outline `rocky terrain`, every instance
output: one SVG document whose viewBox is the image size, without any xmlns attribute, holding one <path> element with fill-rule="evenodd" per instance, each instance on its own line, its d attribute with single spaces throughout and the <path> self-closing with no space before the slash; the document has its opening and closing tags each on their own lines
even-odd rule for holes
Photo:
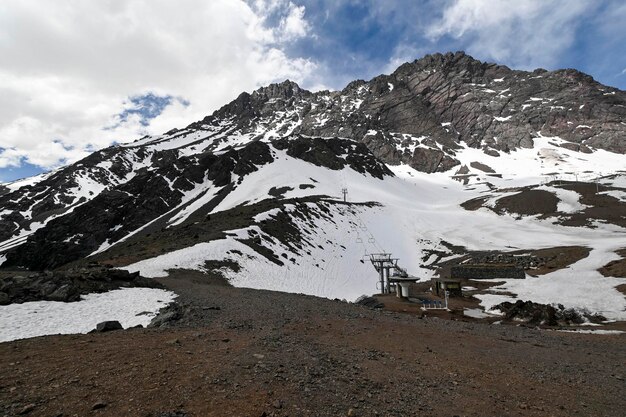
<svg viewBox="0 0 626 417">
<path fill-rule="evenodd" d="M 517 320 L 532 325 L 540 325 L 553 326 L 577 324 L 583 324 L 587 322 L 598 324 L 606 321 L 606 318 L 598 314 L 581 313 L 572 309 L 566 309 L 561 305 L 556 307 L 518 300 L 516 303 L 505 302 L 498 305 L 493 308 L 504 312 L 504 320 Z"/>
<path fill-rule="evenodd" d="M 88 268 L 76 268 L 65 271 L 51 271 L 36 273 L 20 271 L 8 272 L 3 272 L 0 278 L 0 305 L 44 300 L 48 301 L 71 302 L 79 301 L 82 295 L 93 293 L 100 293 L 119 288 L 139 287 L 154 288 L 163 288 L 153 280 L 142 277 L 137 273 L 131 273 L 127 271 L 97 266 L 92 266 Z"/>
<path fill-rule="evenodd" d="M 284 293 L 233 288 L 220 281 L 202 281 L 200 277 L 180 272 L 159 282 L 179 293 L 183 314 L 166 327 L 118 331 L 84 335 L 49 336 L 0 344 L 0 415 L 53 416 L 92 415 L 125 416 L 400 416 L 433 415 L 456 416 L 596 416 L 617 417 L 625 406 L 624 335 L 594 335 L 563 333 L 526 327 L 481 324 L 468 318 L 458 321 L 373 310 L 339 301 Z"/>
<path fill-rule="evenodd" d="M 462 204 L 467 210 L 475 210 L 483 206 L 500 214 L 505 214 L 519 217 L 535 215 L 542 219 L 553 218 L 560 224 L 568 226 L 587 226 L 596 227 L 596 223 L 613 224 L 626 228 L 626 206 L 621 198 L 616 197 L 621 194 L 611 195 L 611 192 L 624 193 L 626 189 L 622 187 L 614 187 L 606 185 L 600 186 L 591 182 L 565 181 L 559 181 L 546 184 L 497 191 L 481 197 L 467 201 Z M 574 193 L 579 210 L 569 210 L 559 207 L 561 200 L 554 194 L 553 190 Z"/>
</svg>

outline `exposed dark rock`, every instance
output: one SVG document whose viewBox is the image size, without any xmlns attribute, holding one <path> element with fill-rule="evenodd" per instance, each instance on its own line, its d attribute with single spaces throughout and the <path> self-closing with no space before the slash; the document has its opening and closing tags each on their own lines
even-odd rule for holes
<svg viewBox="0 0 626 417">
<path fill-rule="evenodd" d="M 121 325 L 119 321 L 107 321 L 96 324 L 95 332 L 100 333 L 113 331 L 118 330 L 123 330 L 123 326 Z"/>
<path fill-rule="evenodd" d="M 385 165 L 375 158 L 367 147 L 360 143 L 344 139 L 334 138 L 325 139 L 319 138 L 311 138 L 300 136 L 296 136 L 273 141 L 272 143 L 275 148 L 281 150 L 286 150 L 288 155 L 311 163 L 315 165 L 325 167 L 334 170 L 343 169 L 346 165 L 360 173 L 367 173 L 374 177 L 382 179 L 385 176 L 393 176 L 393 173 Z"/>
<path fill-rule="evenodd" d="M 185 411 L 179 410 L 177 411 L 159 412 L 151 414 L 149 414 L 149 417 L 188 417 L 188 415 Z"/>
<path fill-rule="evenodd" d="M 102 409 L 106 407 L 107 405 L 107 403 L 103 401 L 97 401 L 97 402 L 93 404 L 91 409 L 94 410 Z"/>
<path fill-rule="evenodd" d="M 465 175 L 470 173 L 469 169 L 466 165 L 462 165 L 455 173 L 455 175 Z"/>
<path fill-rule="evenodd" d="M 451 278 L 470 279 L 474 279 L 478 280 L 483 279 L 496 279 L 501 278 L 524 279 L 525 277 L 524 269 L 516 266 L 496 265 L 465 265 L 461 266 L 456 266 L 451 268 Z"/>
<path fill-rule="evenodd" d="M 495 206 L 496 212 L 504 212 L 515 213 L 525 215 L 548 215 L 557 212 L 557 207 L 559 200 L 556 195 L 548 191 L 542 190 L 524 190 L 516 194 L 498 199 Z"/>
<path fill-rule="evenodd" d="M 24 276 L 17 273 L 12 276 L 0 278 L 0 305 L 4 299 L 5 304 L 44 300 L 70 302 L 79 301 L 83 294 L 104 292 L 122 287 L 138 287 L 163 288 L 158 282 L 127 271 L 100 267 L 90 267 L 61 271 L 33 273 Z"/>
<path fill-rule="evenodd" d="M 475 161 L 473 162 L 471 162 L 470 165 L 471 167 L 487 173 L 495 173 L 495 171 L 490 167 L 489 166 L 479 162 Z"/>
<path fill-rule="evenodd" d="M 282 198 L 285 193 L 289 191 L 291 191 L 294 189 L 291 187 L 283 187 L 275 188 L 277 187 L 273 187 L 269 190 L 268 194 L 274 197 L 278 198 Z"/>
<path fill-rule="evenodd" d="M 174 302 L 165 307 L 161 308 L 157 316 L 153 318 L 147 327 L 151 328 L 170 327 L 174 323 L 178 321 L 183 318 L 187 309 L 178 303 Z"/>
<path fill-rule="evenodd" d="M 380 302 L 373 297 L 367 296 L 363 296 L 359 297 L 355 302 L 355 304 L 357 304 L 373 309 L 382 309 L 385 305 L 381 302 Z"/>
<path fill-rule="evenodd" d="M 581 324 L 587 321 L 594 323 L 606 322 L 606 318 L 598 314 L 591 314 L 585 311 L 579 311 L 572 309 L 566 309 L 560 304 L 556 307 L 549 305 L 542 304 L 526 301 L 519 300 L 514 303 L 508 302 L 504 302 L 493 307 L 492 310 L 499 310 L 503 312 L 506 320 L 520 320 L 532 325 L 544 325 L 551 326 Z"/>
</svg>

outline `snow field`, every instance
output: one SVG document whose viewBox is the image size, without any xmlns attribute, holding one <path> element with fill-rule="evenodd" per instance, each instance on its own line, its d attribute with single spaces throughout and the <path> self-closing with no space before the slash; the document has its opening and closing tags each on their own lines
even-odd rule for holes
<svg viewBox="0 0 626 417">
<path fill-rule="evenodd" d="M 172 302 L 176 296 L 173 292 L 158 289 L 142 288 L 125 288 L 98 294 L 88 294 L 83 296 L 81 301 L 71 303 L 48 301 L 38 301 L 0 306 L 0 342 L 53 334 L 63 334 L 86 333 L 95 328 L 98 323 L 110 320 L 118 320 L 124 328 L 140 325 L 146 326 L 160 309 Z"/>
</svg>

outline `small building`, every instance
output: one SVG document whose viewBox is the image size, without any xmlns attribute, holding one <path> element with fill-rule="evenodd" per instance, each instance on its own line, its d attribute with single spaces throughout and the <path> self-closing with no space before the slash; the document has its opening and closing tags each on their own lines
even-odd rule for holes
<svg viewBox="0 0 626 417">
<path fill-rule="evenodd" d="M 441 297 L 445 297 L 445 291 L 448 291 L 450 296 L 462 296 L 462 291 L 461 280 L 457 278 L 432 278 L 432 290 L 434 294 Z"/>
</svg>

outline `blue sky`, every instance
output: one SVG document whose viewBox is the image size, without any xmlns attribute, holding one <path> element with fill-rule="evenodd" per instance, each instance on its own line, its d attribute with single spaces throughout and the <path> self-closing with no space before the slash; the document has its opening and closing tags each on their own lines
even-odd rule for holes
<svg viewBox="0 0 626 417">
<path fill-rule="evenodd" d="M 626 90 L 626 2 L 619 0 L 517 0 L 451 0 L 435 1 L 388 0 L 384 1 L 194 0 L 113 0 L 106 2 L 84 2 L 73 0 L 4 0 L 0 7 L 0 183 L 50 170 L 83 157 L 93 150 L 149 134 L 157 134 L 195 122 L 243 92 L 289 78 L 310 89 L 340 89 L 353 79 L 369 79 L 429 53 L 463 50 L 478 59 L 504 64 L 516 69 L 554 69 L 570 67 L 586 72 L 602 83 Z"/>
</svg>

